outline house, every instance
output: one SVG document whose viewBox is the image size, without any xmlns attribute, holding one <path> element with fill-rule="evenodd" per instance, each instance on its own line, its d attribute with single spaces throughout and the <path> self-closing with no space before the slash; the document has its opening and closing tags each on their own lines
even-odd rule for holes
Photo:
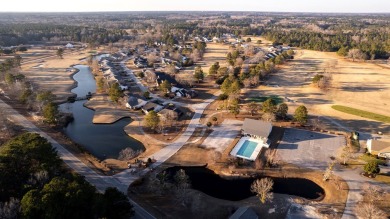
<svg viewBox="0 0 390 219">
<path fill-rule="evenodd" d="M 236 210 L 233 215 L 230 216 L 229 219 L 258 219 L 258 217 L 254 210 L 249 207 L 243 206 L 245 207 L 241 207 Z"/>
<path fill-rule="evenodd" d="M 171 92 L 175 94 L 175 96 L 180 97 L 192 98 L 196 96 L 197 96 L 197 92 L 193 90 L 186 90 L 186 89 L 173 86 L 171 88 Z"/>
<path fill-rule="evenodd" d="M 148 102 L 141 108 L 144 113 L 147 114 L 151 111 L 154 110 L 152 111 L 158 112 L 162 110 L 164 106 L 161 105 L 157 103 L 150 101 Z"/>
<path fill-rule="evenodd" d="M 256 138 L 267 139 L 272 130 L 272 124 L 269 122 L 258 120 L 250 119 L 246 118 L 244 121 L 242 128 L 242 134 L 246 136 L 249 136 L 256 139 Z"/>
<path fill-rule="evenodd" d="M 145 105 L 148 102 L 134 96 L 130 96 L 129 95 L 128 100 L 126 104 L 126 107 L 132 109 L 139 109 Z"/>
<path fill-rule="evenodd" d="M 177 84 L 179 83 L 175 80 L 175 78 L 169 75 L 162 72 L 155 72 L 156 78 L 156 86 L 159 86 L 162 82 L 166 80 L 167 81 L 173 86 L 181 86 Z"/>
<path fill-rule="evenodd" d="M 128 90 L 128 86 L 123 85 L 119 84 L 121 91 Z"/>
<path fill-rule="evenodd" d="M 212 40 L 217 43 L 220 42 L 221 39 L 220 38 L 215 36 L 215 38 L 214 36 Z"/>
<path fill-rule="evenodd" d="M 373 155 L 377 155 L 379 157 L 390 159 L 390 141 L 381 141 L 372 139 L 368 139 L 367 142 L 367 149 L 369 153 Z"/>
<path fill-rule="evenodd" d="M 65 45 L 65 48 L 70 49 L 74 48 L 74 45 L 70 43 L 69 43 Z"/>
</svg>

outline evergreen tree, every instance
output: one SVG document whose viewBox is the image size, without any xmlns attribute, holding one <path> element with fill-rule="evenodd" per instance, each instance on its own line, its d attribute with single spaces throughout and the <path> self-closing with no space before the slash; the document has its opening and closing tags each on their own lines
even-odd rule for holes
<svg viewBox="0 0 390 219">
<path fill-rule="evenodd" d="M 307 108 L 303 105 L 299 106 L 295 111 L 294 116 L 294 120 L 298 122 L 302 125 L 306 124 L 308 119 L 308 113 Z"/>
</svg>

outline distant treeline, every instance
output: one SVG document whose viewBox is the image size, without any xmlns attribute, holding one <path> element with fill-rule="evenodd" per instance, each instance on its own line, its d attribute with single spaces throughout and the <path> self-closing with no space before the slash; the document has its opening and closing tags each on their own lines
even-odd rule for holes
<svg viewBox="0 0 390 219">
<path fill-rule="evenodd" d="M 390 35 L 387 31 L 373 30 L 362 33 L 344 33 L 340 32 L 335 34 L 329 34 L 304 30 L 266 30 L 263 36 L 277 44 L 280 43 L 287 44 L 291 46 L 314 50 L 334 52 L 341 49 L 347 51 L 351 49 L 359 49 L 372 59 L 380 59 L 389 57 L 390 45 Z"/>
<path fill-rule="evenodd" d="M 117 29 L 107 29 L 95 27 L 88 27 L 64 25 L 50 24 L 30 24 L 27 23 L 23 24 L 0 24 L 0 46 L 14 46 L 22 44 L 28 44 L 32 42 L 43 41 L 50 41 L 54 42 L 65 41 L 84 42 L 85 43 L 102 44 L 104 43 L 115 42 L 122 38 L 127 33 L 123 30 Z"/>
</svg>

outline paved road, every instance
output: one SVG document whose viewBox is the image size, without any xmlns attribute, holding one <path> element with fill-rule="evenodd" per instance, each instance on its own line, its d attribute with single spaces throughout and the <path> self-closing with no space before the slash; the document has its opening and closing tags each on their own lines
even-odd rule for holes
<svg viewBox="0 0 390 219">
<path fill-rule="evenodd" d="M 194 132 L 196 127 L 201 126 L 200 122 L 200 118 L 206 106 L 216 99 L 219 94 L 219 91 L 211 98 L 207 100 L 202 103 L 196 104 L 191 106 L 195 112 L 193 117 L 186 129 L 182 134 L 176 141 L 172 143 L 150 156 L 157 160 L 155 163 L 141 172 L 140 175 L 146 174 L 152 168 L 154 168 L 160 165 L 176 153 L 188 140 Z M 137 178 L 132 175 L 130 168 L 117 174 L 114 177 L 124 184 L 129 185 Z"/>
<path fill-rule="evenodd" d="M 26 131 L 31 132 L 37 133 L 46 138 L 53 146 L 57 150 L 60 157 L 71 169 L 75 170 L 78 174 L 83 175 L 88 182 L 92 184 L 96 187 L 98 191 L 102 192 L 108 187 L 117 187 L 121 191 L 127 194 L 127 189 L 130 184 L 125 184 L 120 181 L 117 177 L 103 176 L 99 175 L 94 171 L 82 162 L 70 152 L 52 138 L 29 121 L 22 115 L 15 110 L 0 99 L 0 109 L 2 109 L 2 113 L 6 115 L 9 120 L 23 127 Z M 156 217 L 153 216 L 133 201 L 131 200 L 129 201 L 133 203 L 136 214 L 136 218 L 143 218 L 147 219 Z"/>
</svg>

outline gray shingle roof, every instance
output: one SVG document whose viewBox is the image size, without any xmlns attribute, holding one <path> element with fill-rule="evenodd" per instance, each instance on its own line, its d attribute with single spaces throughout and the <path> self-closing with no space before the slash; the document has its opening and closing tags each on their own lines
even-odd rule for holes
<svg viewBox="0 0 390 219">
<path fill-rule="evenodd" d="M 251 119 L 246 118 L 244 121 L 242 129 L 243 129 L 244 133 L 245 133 L 258 136 L 267 138 L 272 130 L 272 125 L 270 122 L 266 122 L 261 120 L 257 120 Z"/>
</svg>

